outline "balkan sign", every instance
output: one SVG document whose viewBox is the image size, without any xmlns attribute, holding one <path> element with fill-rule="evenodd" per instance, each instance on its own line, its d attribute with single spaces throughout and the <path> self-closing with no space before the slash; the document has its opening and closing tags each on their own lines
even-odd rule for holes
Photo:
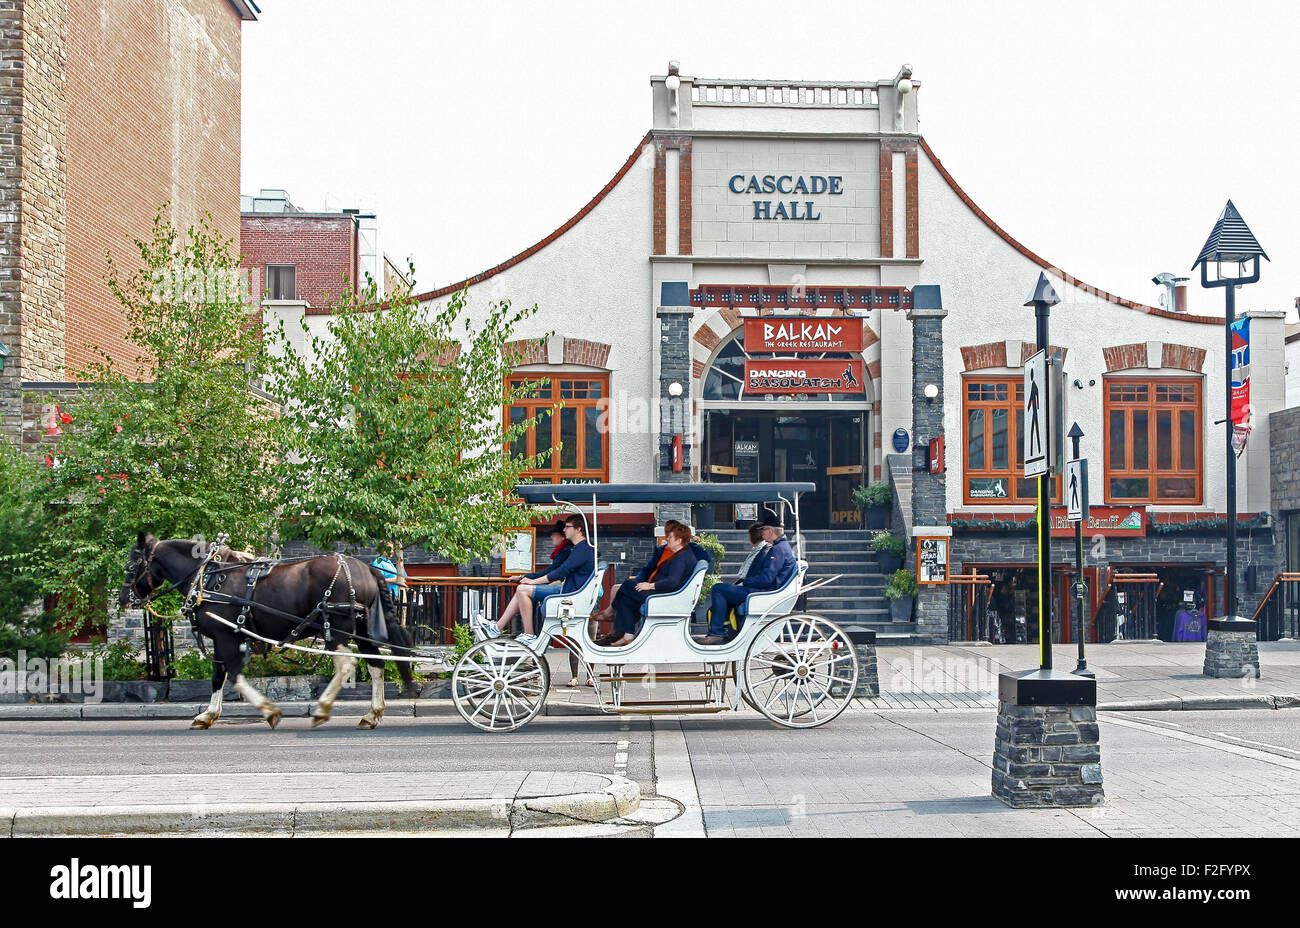
<svg viewBox="0 0 1300 928">
<path fill-rule="evenodd" d="M 1146 534 L 1145 508 L 1141 507 L 1127 507 L 1095 506 L 1090 508 L 1087 516 L 1083 523 L 1083 534 L 1086 538 L 1096 535 L 1107 537 L 1140 537 Z M 1074 538 L 1074 523 L 1069 520 L 1066 506 L 1053 506 L 1051 512 L 1051 537 Z"/>
<path fill-rule="evenodd" d="M 747 353 L 786 352 L 858 352 L 864 349 L 863 319 L 840 317 L 832 319 L 794 319 L 748 318 L 744 320 L 744 348 Z"/>
<path fill-rule="evenodd" d="M 863 392 L 864 364 L 860 359 L 842 360 L 809 360 L 793 358 L 779 358 L 765 361 L 746 360 L 744 366 L 745 394 L 846 394 Z"/>
</svg>

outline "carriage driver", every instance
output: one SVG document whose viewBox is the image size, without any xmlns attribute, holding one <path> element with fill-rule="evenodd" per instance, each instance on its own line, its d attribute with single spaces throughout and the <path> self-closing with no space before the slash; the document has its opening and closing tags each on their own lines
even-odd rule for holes
<svg viewBox="0 0 1300 928">
<path fill-rule="evenodd" d="M 726 643 L 729 610 L 744 603 L 749 594 L 774 590 L 784 585 L 797 569 L 797 561 L 776 515 L 768 510 L 761 521 L 763 539 L 770 547 L 762 556 L 762 566 L 760 570 L 755 563 L 748 576 L 738 584 L 716 584 L 712 589 L 710 620 L 707 636 L 695 640 L 699 645 L 720 645 Z M 738 625 L 743 623 L 744 617 L 738 615 Z"/>
<path fill-rule="evenodd" d="M 529 647 L 534 646 L 538 636 L 534 633 L 533 610 L 549 595 L 572 593 L 582 588 L 590 578 L 595 568 L 594 552 L 586 537 L 583 519 L 576 514 L 564 521 L 564 537 L 573 546 L 568 555 L 559 566 L 554 566 L 544 575 L 537 577 L 526 577 L 521 580 L 512 602 L 520 615 L 525 632 L 515 639 Z M 484 622 L 479 626 L 488 637 L 498 637 L 504 629 L 503 623 L 511 620 L 504 617 L 496 622 Z"/>
</svg>

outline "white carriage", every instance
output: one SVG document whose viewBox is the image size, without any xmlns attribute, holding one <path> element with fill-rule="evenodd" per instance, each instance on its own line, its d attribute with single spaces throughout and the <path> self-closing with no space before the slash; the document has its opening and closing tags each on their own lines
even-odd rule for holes
<svg viewBox="0 0 1300 928">
<path fill-rule="evenodd" d="M 596 553 L 596 569 L 581 590 L 546 598 L 537 614 L 540 625 L 535 649 L 508 637 L 480 640 L 457 662 L 452 679 L 453 702 L 463 719 L 488 732 L 512 731 L 533 719 L 543 709 L 551 681 L 545 653 L 553 640 L 579 657 L 579 675 L 594 677 L 597 709 L 608 714 L 660 714 L 715 713 L 739 708 L 740 699 L 781 726 L 801 728 L 825 724 L 840 714 L 855 694 L 859 665 L 847 632 L 823 617 L 794 610 L 799 596 L 833 581 L 835 576 L 810 583 L 799 534 L 798 505 L 800 495 L 817 489 L 813 483 L 679 484 L 523 485 L 515 493 L 531 504 L 562 506 L 585 519 L 589 541 Z M 745 617 L 736 637 L 721 645 L 701 645 L 692 638 L 691 623 L 708 571 L 719 569 L 702 560 L 679 592 L 649 595 L 642 609 L 643 623 L 632 644 L 621 647 L 597 646 L 589 633 L 589 618 L 600 598 L 606 565 L 599 558 L 597 503 L 699 503 L 757 503 L 792 514 L 797 569 L 779 589 L 751 594 L 737 612 Z M 670 698 L 630 699 L 645 689 L 670 689 Z M 591 519 L 577 506 L 590 505 Z M 679 696 L 678 689 L 695 691 Z"/>
</svg>

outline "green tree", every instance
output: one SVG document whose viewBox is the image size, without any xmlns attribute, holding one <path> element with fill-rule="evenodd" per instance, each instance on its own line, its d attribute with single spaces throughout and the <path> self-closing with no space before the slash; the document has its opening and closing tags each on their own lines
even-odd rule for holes
<svg viewBox="0 0 1300 928">
<path fill-rule="evenodd" d="M 321 334 L 306 333 L 306 348 L 295 348 L 282 323 L 271 335 L 272 391 L 282 403 L 281 440 L 286 452 L 280 479 L 289 496 L 282 532 L 328 550 L 338 543 L 376 544 L 400 560 L 402 547 L 419 544 L 459 561 L 488 556 L 507 527 L 518 525 L 532 514 L 511 502 L 507 490 L 520 481 L 521 472 L 545 457 L 509 453 L 533 420 L 503 426 L 502 405 L 537 392 L 537 383 L 507 389 L 506 378 L 521 358 L 509 345 L 519 324 L 537 308 L 514 309 L 507 300 L 486 306 L 476 322 L 466 310 L 467 293 L 456 293 L 444 306 L 425 312 L 407 292 L 394 293 L 382 306 L 373 280 L 359 293 L 346 288 Z"/>
<path fill-rule="evenodd" d="M 261 333 L 231 240 L 222 238 L 206 218 L 183 237 L 158 212 L 150 241 L 135 241 L 140 263 L 128 273 L 109 255 L 107 285 L 123 308 L 132 358 L 113 357 L 98 348 L 99 359 L 74 374 L 86 386 L 67 410 L 71 417 L 56 451 L 57 463 L 46 472 L 46 492 L 55 520 L 42 554 L 49 588 L 57 593 L 64 618 L 93 618 L 119 586 L 128 551 L 142 528 L 160 537 L 213 537 L 228 532 L 237 545 L 263 543 L 273 524 L 275 507 L 273 405 L 256 387 L 263 358 Z"/>
<path fill-rule="evenodd" d="M 32 657 L 51 658 L 60 654 L 66 646 L 68 635 L 56 627 L 53 615 L 33 608 L 42 590 L 39 576 L 32 570 L 31 553 L 39 548 L 48 531 L 48 519 L 37 493 L 40 479 L 39 466 L 7 443 L 0 441 L 0 657 L 14 658 L 20 649 Z"/>
</svg>

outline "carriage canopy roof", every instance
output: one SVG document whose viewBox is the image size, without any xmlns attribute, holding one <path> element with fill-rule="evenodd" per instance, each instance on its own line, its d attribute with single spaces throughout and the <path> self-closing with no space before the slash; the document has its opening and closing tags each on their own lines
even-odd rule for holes
<svg viewBox="0 0 1300 928">
<path fill-rule="evenodd" d="M 816 492 L 816 484 L 809 482 L 784 483 L 665 483 L 643 484 L 529 484 L 516 486 L 516 494 L 528 503 L 545 504 L 554 501 L 578 503 L 589 502 L 594 498 L 599 502 L 616 503 L 724 503 L 773 501 L 782 498 L 792 500 L 799 494 Z"/>
</svg>

